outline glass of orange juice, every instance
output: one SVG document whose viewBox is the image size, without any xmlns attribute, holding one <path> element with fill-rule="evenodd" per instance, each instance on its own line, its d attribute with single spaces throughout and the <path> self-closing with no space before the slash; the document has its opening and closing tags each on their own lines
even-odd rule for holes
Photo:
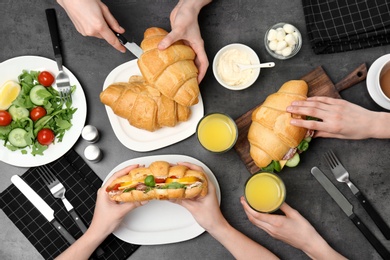
<svg viewBox="0 0 390 260">
<path fill-rule="evenodd" d="M 201 145 L 207 150 L 212 152 L 219 153 L 225 152 L 229 150 L 233 147 L 237 140 L 238 136 L 238 131 L 237 126 L 234 121 L 231 117 L 225 114 L 221 113 L 210 113 L 203 117 L 199 122 L 197 126 L 197 137 Z"/>
<path fill-rule="evenodd" d="M 285 200 L 286 194 L 286 189 L 284 183 L 281 178 L 277 175 L 273 173 L 263 172 L 255 174 L 248 179 L 245 185 L 245 190 L 244 192 L 246 200 L 251 207 L 258 212 L 269 213 L 276 211 L 282 205 Z"/>
</svg>

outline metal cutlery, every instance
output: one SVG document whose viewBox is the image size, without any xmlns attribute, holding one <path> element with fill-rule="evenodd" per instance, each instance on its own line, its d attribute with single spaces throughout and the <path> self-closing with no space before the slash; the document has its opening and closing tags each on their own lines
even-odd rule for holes
<svg viewBox="0 0 390 260">
<path fill-rule="evenodd" d="M 75 238 L 54 218 L 54 211 L 36 192 L 17 175 L 11 176 L 11 182 L 19 189 L 21 193 L 25 195 L 26 197 L 40 212 L 61 234 L 69 243 L 69 244 L 73 244 L 75 242 Z"/>
<path fill-rule="evenodd" d="M 45 184 L 49 189 L 55 198 L 57 198 L 61 199 L 66 209 L 70 214 L 82 232 L 85 233 L 87 229 L 87 228 L 80 217 L 79 217 L 74 208 L 65 196 L 66 189 L 63 185 L 51 171 L 48 167 L 47 165 L 42 165 L 41 167 L 37 167 L 37 169 L 41 175 L 42 178 Z"/>
<path fill-rule="evenodd" d="M 69 77 L 63 70 L 63 64 L 62 53 L 60 44 L 60 40 L 57 20 L 56 16 L 55 9 L 46 9 L 46 14 L 47 20 L 49 27 L 55 58 L 58 68 L 59 72 L 56 77 L 56 84 L 61 98 L 64 102 L 72 100 L 71 91 L 71 87 Z"/>
<path fill-rule="evenodd" d="M 254 69 L 261 68 L 271 68 L 275 66 L 275 63 L 273 62 L 267 62 L 269 63 L 253 64 L 244 64 L 236 63 L 236 64 L 240 70 Z"/>
<path fill-rule="evenodd" d="M 125 47 L 138 58 L 142 55 L 143 51 L 137 44 L 133 42 L 129 42 L 123 35 L 118 33 L 114 31 L 113 31 L 114 33 L 117 37 L 122 45 Z"/>
<path fill-rule="evenodd" d="M 344 212 L 352 221 L 358 228 L 380 255 L 384 259 L 390 259 L 390 253 L 377 237 L 373 234 L 353 211 L 353 206 L 328 178 L 325 175 L 321 170 L 314 166 L 311 171 L 312 174 L 328 193 L 338 205 Z"/>
<path fill-rule="evenodd" d="M 80 217 L 78 215 L 71 203 L 67 199 L 65 196 L 66 189 L 63 185 L 58 179 L 52 172 L 47 165 L 43 165 L 40 167 L 36 167 L 41 176 L 46 186 L 47 186 L 54 197 L 61 199 L 66 209 L 72 217 L 75 222 L 81 231 L 84 233 L 86 232 L 87 228 Z M 95 252 L 98 257 L 105 253 L 102 248 L 98 247 Z"/>
<path fill-rule="evenodd" d="M 356 186 L 353 184 L 349 178 L 349 173 L 340 162 L 336 156 L 332 151 L 329 151 L 324 154 L 325 159 L 330 167 L 333 174 L 338 182 L 343 182 L 347 184 L 355 196 L 367 212 L 374 222 L 378 227 L 385 237 L 386 239 L 390 240 L 390 228 L 382 218 Z"/>
</svg>

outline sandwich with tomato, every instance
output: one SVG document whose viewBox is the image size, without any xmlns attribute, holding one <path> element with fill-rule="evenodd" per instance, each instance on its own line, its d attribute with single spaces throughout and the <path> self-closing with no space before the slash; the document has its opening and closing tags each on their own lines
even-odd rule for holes
<svg viewBox="0 0 390 260">
<path fill-rule="evenodd" d="M 106 189 L 111 200 L 122 202 L 131 202 L 151 200 L 189 199 L 200 197 L 204 197 L 207 193 L 208 189 L 208 184 L 207 179 L 204 173 L 200 171 L 193 170 L 183 165 L 177 165 L 171 166 L 167 161 L 155 161 L 148 166 L 150 167 L 141 167 L 133 169 L 129 173 L 114 180 Z"/>
</svg>

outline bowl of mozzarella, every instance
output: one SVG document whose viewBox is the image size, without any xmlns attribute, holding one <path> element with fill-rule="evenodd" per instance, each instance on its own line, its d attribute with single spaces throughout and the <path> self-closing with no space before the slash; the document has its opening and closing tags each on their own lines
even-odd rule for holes
<svg viewBox="0 0 390 260">
<path fill-rule="evenodd" d="M 277 59 L 283 60 L 291 58 L 297 54 L 301 48 L 302 44 L 302 38 L 301 34 L 297 28 L 291 24 L 282 22 L 274 25 L 269 28 L 266 33 L 264 38 L 264 42 L 266 49 L 270 55 Z"/>
</svg>

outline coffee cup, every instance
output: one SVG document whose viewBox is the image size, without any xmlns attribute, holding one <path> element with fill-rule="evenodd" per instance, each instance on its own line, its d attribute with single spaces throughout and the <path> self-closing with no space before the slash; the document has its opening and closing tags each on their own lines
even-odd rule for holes
<svg viewBox="0 0 390 260">
<path fill-rule="evenodd" d="M 376 85 L 378 88 L 380 94 L 389 102 L 390 102 L 390 60 L 389 60 L 382 65 L 379 70 L 376 79 Z"/>
</svg>

